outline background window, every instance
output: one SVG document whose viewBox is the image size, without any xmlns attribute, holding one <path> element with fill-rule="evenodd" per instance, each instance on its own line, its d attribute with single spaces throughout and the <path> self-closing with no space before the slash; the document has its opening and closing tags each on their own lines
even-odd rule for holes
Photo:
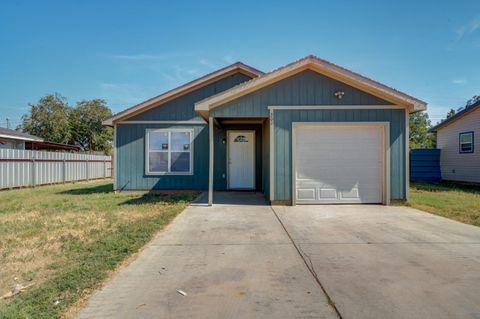
<svg viewBox="0 0 480 319">
<path fill-rule="evenodd" d="M 192 168 L 191 160 L 192 156 L 191 152 L 192 130 L 153 130 L 151 131 L 147 131 L 147 154 L 147 165 L 148 173 L 192 173 Z"/>
<path fill-rule="evenodd" d="M 459 152 L 462 153 L 473 153 L 474 149 L 474 133 L 472 132 L 463 132 L 465 133 L 460 133 L 459 138 Z"/>
</svg>

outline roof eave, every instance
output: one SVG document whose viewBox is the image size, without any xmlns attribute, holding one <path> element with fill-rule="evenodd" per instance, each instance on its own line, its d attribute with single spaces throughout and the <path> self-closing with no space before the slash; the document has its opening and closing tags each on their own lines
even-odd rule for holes
<svg viewBox="0 0 480 319">
<path fill-rule="evenodd" d="M 2 138 L 14 140 L 28 141 L 37 142 L 41 142 L 44 140 L 40 138 L 36 138 L 32 137 L 33 138 L 28 137 L 24 137 L 12 135 L 4 134 L 0 134 L 0 138 Z"/>
<path fill-rule="evenodd" d="M 412 97 L 348 70 L 318 58 L 310 56 L 260 77 L 239 85 L 223 92 L 200 101 L 195 104 L 195 110 L 200 113 L 208 112 L 211 109 L 254 91 L 307 69 L 311 69 L 330 77 L 337 79 L 366 92 L 370 93 L 393 103 L 404 106 L 408 109 L 409 113 L 413 113 L 426 110 L 427 103 Z"/>
<path fill-rule="evenodd" d="M 102 124 L 106 126 L 114 126 L 115 123 L 121 121 L 152 108 L 158 106 L 171 100 L 223 78 L 238 72 L 244 74 L 253 78 L 258 77 L 264 74 L 263 72 L 247 65 L 241 62 L 237 62 L 222 69 L 218 70 L 168 91 L 158 96 L 138 104 L 111 117 L 102 121 Z"/>
<path fill-rule="evenodd" d="M 465 109 L 459 112 L 452 117 L 444 120 L 430 129 L 429 132 L 436 132 L 441 129 L 455 122 L 460 119 L 469 114 L 479 107 L 480 107 L 480 102 L 476 102 L 478 103 L 472 105 Z"/>
<path fill-rule="evenodd" d="M 111 127 L 115 126 L 113 124 L 113 118 L 109 118 L 102 121 L 102 123 L 103 126 L 113 126 Z"/>
</svg>

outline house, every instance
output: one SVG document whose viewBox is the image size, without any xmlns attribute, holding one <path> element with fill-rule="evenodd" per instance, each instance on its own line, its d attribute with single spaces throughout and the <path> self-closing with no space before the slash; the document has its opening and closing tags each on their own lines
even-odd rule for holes
<svg viewBox="0 0 480 319">
<path fill-rule="evenodd" d="M 442 178 L 446 180 L 475 183 L 480 183 L 480 146 L 479 142 L 480 132 L 480 100 L 475 103 L 466 107 L 461 111 L 432 128 L 431 131 L 436 132 L 437 146 L 441 151 L 440 156 L 440 163 Z"/>
<path fill-rule="evenodd" d="M 213 204 L 213 190 L 254 190 L 263 193 L 272 204 L 373 203 L 389 203 L 390 199 L 405 199 L 408 195 L 408 125 L 409 113 L 426 110 L 425 102 L 317 57 L 309 56 L 266 74 L 240 62 L 233 64 L 125 110 L 106 120 L 104 124 L 114 126 L 115 190 L 208 189 L 208 203 Z"/>
<path fill-rule="evenodd" d="M 0 149 L 17 149 L 21 150 L 25 149 L 26 142 L 36 142 L 34 141 L 40 142 L 44 140 L 39 137 L 18 131 L 0 127 Z"/>
<path fill-rule="evenodd" d="M 53 151 L 51 150 L 75 151 L 77 152 L 81 150 L 80 146 L 57 143 L 50 142 L 46 141 L 42 138 L 32 135 L 18 131 L 0 127 L 0 149 L 33 150 L 46 150 Z"/>
</svg>

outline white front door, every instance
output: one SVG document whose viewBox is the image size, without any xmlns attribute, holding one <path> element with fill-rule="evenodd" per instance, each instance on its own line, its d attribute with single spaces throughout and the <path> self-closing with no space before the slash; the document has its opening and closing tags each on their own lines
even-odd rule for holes
<svg viewBox="0 0 480 319">
<path fill-rule="evenodd" d="M 228 149 L 227 153 L 228 169 L 228 189 L 255 189 L 255 131 L 227 131 L 228 141 Z"/>
</svg>

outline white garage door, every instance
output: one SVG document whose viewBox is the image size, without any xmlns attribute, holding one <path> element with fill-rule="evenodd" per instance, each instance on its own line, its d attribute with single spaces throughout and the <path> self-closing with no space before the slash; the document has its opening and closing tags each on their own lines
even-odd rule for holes
<svg viewBox="0 0 480 319">
<path fill-rule="evenodd" d="M 296 204 L 341 203 L 382 203 L 383 159 L 383 126 L 359 126 L 355 125 L 341 126 L 325 126 L 299 125 L 294 127 L 295 133 L 295 147 L 294 154 L 296 197 Z"/>
</svg>

